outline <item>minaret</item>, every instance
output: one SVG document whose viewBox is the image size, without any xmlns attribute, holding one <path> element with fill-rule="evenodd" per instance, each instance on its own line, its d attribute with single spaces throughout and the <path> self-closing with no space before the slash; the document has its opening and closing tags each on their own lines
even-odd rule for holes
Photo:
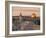
<svg viewBox="0 0 46 38">
<path fill-rule="evenodd" d="M 22 14 L 20 12 L 19 20 L 20 24 L 22 21 Z"/>
<path fill-rule="evenodd" d="M 22 14 L 20 12 L 19 21 L 21 25 L 22 22 Z M 22 24 L 20 28 L 22 31 L 24 28 Z"/>
</svg>

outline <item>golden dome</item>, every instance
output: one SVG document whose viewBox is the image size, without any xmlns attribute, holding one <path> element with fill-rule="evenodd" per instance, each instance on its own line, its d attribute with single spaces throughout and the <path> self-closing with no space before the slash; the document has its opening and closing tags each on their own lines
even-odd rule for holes
<svg viewBox="0 0 46 38">
<path fill-rule="evenodd" d="M 36 14 L 34 13 L 32 13 L 32 18 L 36 18 Z"/>
</svg>

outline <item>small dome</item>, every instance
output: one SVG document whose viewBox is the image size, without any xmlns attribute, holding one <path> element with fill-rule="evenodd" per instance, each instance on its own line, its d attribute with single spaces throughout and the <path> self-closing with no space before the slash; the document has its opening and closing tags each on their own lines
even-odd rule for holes
<svg viewBox="0 0 46 38">
<path fill-rule="evenodd" d="M 20 15 L 21 16 L 22 16 L 21 12 Z"/>
</svg>

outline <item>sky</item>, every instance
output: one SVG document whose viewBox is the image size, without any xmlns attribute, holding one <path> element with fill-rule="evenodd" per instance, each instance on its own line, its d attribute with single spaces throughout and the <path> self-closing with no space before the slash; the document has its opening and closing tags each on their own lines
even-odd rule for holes
<svg viewBox="0 0 46 38">
<path fill-rule="evenodd" d="M 36 14 L 36 16 L 40 16 L 40 8 L 34 7 L 12 7 L 12 16 L 19 16 L 21 12 L 22 16 L 31 16 L 33 12 L 34 13 Z"/>
</svg>

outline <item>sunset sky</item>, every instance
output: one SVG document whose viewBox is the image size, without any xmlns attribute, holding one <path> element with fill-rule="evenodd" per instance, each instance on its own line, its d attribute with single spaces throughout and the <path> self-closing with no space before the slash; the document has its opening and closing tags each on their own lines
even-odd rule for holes
<svg viewBox="0 0 46 38">
<path fill-rule="evenodd" d="M 40 16 L 40 8 L 32 7 L 12 7 L 12 16 L 19 16 L 21 12 L 22 16 L 31 16 L 33 14 L 31 13 L 35 13 L 37 16 Z"/>
</svg>

